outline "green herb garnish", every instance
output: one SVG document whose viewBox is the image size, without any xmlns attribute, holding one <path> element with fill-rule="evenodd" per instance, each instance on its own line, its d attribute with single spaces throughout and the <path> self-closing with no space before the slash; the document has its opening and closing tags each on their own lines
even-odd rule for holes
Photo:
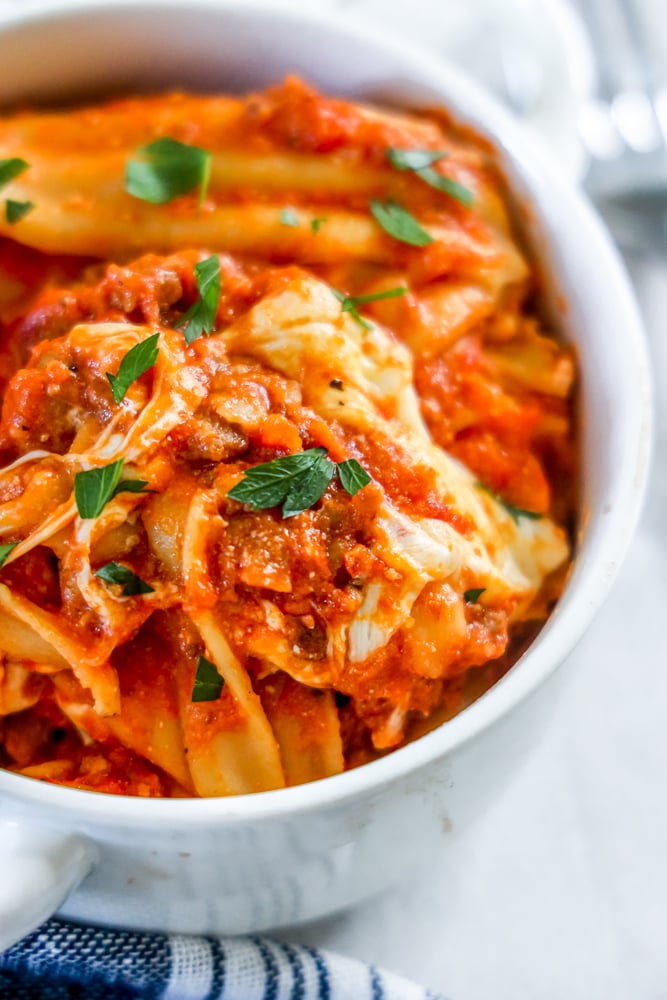
<svg viewBox="0 0 667 1000">
<path fill-rule="evenodd" d="M 19 157 L 14 157 L 6 159 L 0 160 L 0 188 L 2 188 L 28 169 L 29 165 L 27 161 Z"/>
<path fill-rule="evenodd" d="M 95 572 L 95 576 L 103 580 L 108 583 L 123 585 L 122 596 L 133 596 L 150 593 L 154 592 L 154 588 L 144 581 L 128 568 L 116 562 L 110 561 Z"/>
<path fill-rule="evenodd" d="M 2 567 L 9 556 L 14 549 L 19 543 L 18 540 L 17 542 L 9 543 L 0 545 L 0 567 Z"/>
<path fill-rule="evenodd" d="M 393 167 L 402 171 L 408 170 L 414 172 L 419 178 L 432 187 L 451 196 L 467 207 L 471 207 L 474 201 L 474 193 L 458 182 L 441 174 L 432 167 L 433 163 L 447 157 L 449 153 L 438 151 L 406 150 L 391 148 L 386 151 L 387 158 Z"/>
<path fill-rule="evenodd" d="M 539 513 L 523 509 L 515 506 L 506 501 L 499 496 L 490 488 L 478 480 L 475 484 L 477 488 L 485 492 L 492 497 L 499 505 L 503 507 L 517 525 L 521 518 L 533 520 L 541 519 L 543 515 Z"/>
<path fill-rule="evenodd" d="M 118 484 L 118 485 L 114 491 L 114 497 L 123 492 L 130 493 L 154 493 L 157 491 L 150 489 L 145 489 L 148 485 L 148 481 L 142 480 L 124 480 Z"/>
<path fill-rule="evenodd" d="M 209 335 L 214 329 L 221 292 L 221 277 L 219 256 L 216 254 L 198 263 L 194 269 L 198 289 L 200 297 L 187 311 L 177 325 L 177 329 L 185 325 L 184 335 L 187 345 L 191 344 L 203 334 Z"/>
<path fill-rule="evenodd" d="M 281 211 L 280 218 L 280 223 L 285 226 L 296 227 L 299 225 L 299 220 L 298 216 L 294 210 L 290 208 L 285 208 Z"/>
<path fill-rule="evenodd" d="M 195 146 L 185 144 L 171 138 L 166 137 L 157 140 L 137 151 L 146 158 L 141 160 L 131 160 L 127 163 L 125 184 L 127 193 L 138 199 L 154 204 L 164 204 L 199 187 L 199 206 L 206 197 L 211 172 L 211 153 Z"/>
<path fill-rule="evenodd" d="M 191 698 L 191 702 L 205 702 L 217 700 L 220 696 L 225 683 L 224 677 L 220 675 L 215 665 L 204 656 L 199 656 Z"/>
<path fill-rule="evenodd" d="M 322 224 L 328 221 L 327 217 L 316 217 L 311 220 L 310 225 L 311 230 L 314 235 L 318 234 L 321 228 Z"/>
<path fill-rule="evenodd" d="M 123 458 L 109 465 L 80 472 L 75 475 L 74 482 L 74 495 L 79 516 L 83 519 L 90 519 L 98 517 L 108 502 L 122 492 L 138 493 L 153 492 L 145 489 L 147 482 L 142 480 L 120 480 L 124 463 Z"/>
<path fill-rule="evenodd" d="M 251 467 L 245 471 L 244 478 L 229 491 L 228 496 L 241 502 L 246 503 L 254 510 L 282 505 L 283 518 L 291 517 L 313 506 L 322 496 L 337 470 L 343 487 L 352 497 L 372 479 L 355 460 L 349 460 L 338 465 L 330 460 L 324 447 L 318 447 Z"/>
<path fill-rule="evenodd" d="M 149 337 L 136 345 L 125 354 L 120 363 L 117 376 L 107 372 L 106 376 L 110 383 L 114 400 L 118 405 L 122 401 L 132 384 L 155 364 L 159 353 L 158 345 L 159 333 Z"/>
<path fill-rule="evenodd" d="M 367 329 L 371 329 L 371 324 L 362 317 L 357 308 L 370 302 L 398 297 L 407 293 L 408 289 L 403 286 L 359 296 L 346 296 L 332 288 L 332 292 L 341 303 L 342 312 L 349 312 L 360 325 Z"/>
<path fill-rule="evenodd" d="M 346 491 L 351 496 L 355 496 L 357 492 L 371 482 L 372 478 L 356 459 L 350 459 L 336 465 L 341 484 Z"/>
<path fill-rule="evenodd" d="M 386 150 L 386 156 L 391 165 L 397 169 L 403 171 L 417 171 L 428 168 L 436 162 L 449 156 L 448 152 L 440 151 L 390 148 Z"/>
<path fill-rule="evenodd" d="M 10 199 L 5 200 L 5 217 L 8 224 L 13 225 L 25 217 L 35 206 L 34 202 L 28 201 L 23 202 Z"/>
<path fill-rule="evenodd" d="M 468 603 L 476 603 L 481 595 L 487 590 L 483 587 L 481 588 L 473 588 L 468 590 L 464 592 L 464 600 Z"/>
<path fill-rule="evenodd" d="M 413 246 L 422 247 L 434 242 L 433 238 L 420 224 L 413 216 L 394 201 L 381 202 L 374 199 L 370 203 L 371 212 L 378 223 L 389 235 L 399 241 Z"/>
<path fill-rule="evenodd" d="M 538 520 L 542 518 L 542 514 L 517 507 L 499 498 L 497 498 L 499 502 L 516 523 L 518 524 L 520 519 L 523 518 L 531 520 Z"/>
</svg>

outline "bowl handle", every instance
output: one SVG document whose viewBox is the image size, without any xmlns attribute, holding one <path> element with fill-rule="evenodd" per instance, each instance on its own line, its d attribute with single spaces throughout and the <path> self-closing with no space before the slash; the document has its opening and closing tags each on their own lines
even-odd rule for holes
<svg viewBox="0 0 667 1000">
<path fill-rule="evenodd" d="M 2 872 L 0 880 L 0 951 L 4 950 L 41 924 L 59 908 L 67 896 L 90 871 L 97 856 L 96 846 L 84 838 L 67 832 L 41 828 L 32 823 L 6 820 L 0 822 L 0 853 Z"/>
</svg>

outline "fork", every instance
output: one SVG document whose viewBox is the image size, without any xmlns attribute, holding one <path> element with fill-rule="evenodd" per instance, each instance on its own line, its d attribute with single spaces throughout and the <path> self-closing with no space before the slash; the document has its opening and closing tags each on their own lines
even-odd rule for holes
<svg viewBox="0 0 667 1000">
<path fill-rule="evenodd" d="M 628 249 L 667 250 L 667 81 L 661 78 L 657 57 L 636 0 L 579 0 L 578 8 L 588 30 L 598 63 L 598 97 L 583 106 L 579 123 L 581 136 L 591 156 L 591 164 L 585 183 L 588 192 L 598 204 L 618 241 Z M 656 16 L 660 4 L 655 3 Z"/>
</svg>

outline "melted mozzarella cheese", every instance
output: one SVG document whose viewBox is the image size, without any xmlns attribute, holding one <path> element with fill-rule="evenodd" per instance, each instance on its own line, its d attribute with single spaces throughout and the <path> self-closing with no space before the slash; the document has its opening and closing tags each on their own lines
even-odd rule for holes
<svg viewBox="0 0 667 1000">
<path fill-rule="evenodd" d="M 407 458 L 435 469 L 439 492 L 448 506 L 472 522 L 474 530 L 465 534 L 445 521 L 411 515 L 398 509 L 386 498 L 376 523 L 371 551 L 397 573 L 395 581 L 373 580 L 366 582 L 362 602 L 351 623 L 339 627 L 340 635 L 329 636 L 329 651 L 345 652 L 350 661 L 361 661 L 388 642 L 392 635 L 407 621 L 416 600 L 428 582 L 445 582 L 462 595 L 465 588 L 485 588 L 481 601 L 488 606 L 501 605 L 517 619 L 535 597 L 546 575 L 568 559 L 568 547 L 564 532 L 547 517 L 514 519 L 499 501 L 478 487 L 472 472 L 433 443 L 421 417 L 412 377 L 412 355 L 386 330 L 374 323 L 367 329 L 345 312 L 327 284 L 303 275 L 282 290 L 262 300 L 223 335 L 230 350 L 249 355 L 301 384 L 305 402 L 325 419 L 335 420 L 351 433 L 377 433 L 401 445 Z M 342 391 L 330 388 L 333 378 L 343 381 Z"/>
</svg>

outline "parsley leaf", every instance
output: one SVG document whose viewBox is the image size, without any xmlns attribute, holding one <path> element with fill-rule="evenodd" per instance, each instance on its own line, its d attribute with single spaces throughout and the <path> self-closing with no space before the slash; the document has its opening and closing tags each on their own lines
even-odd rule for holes
<svg viewBox="0 0 667 1000">
<path fill-rule="evenodd" d="M 108 583 L 123 585 L 122 596 L 133 596 L 150 593 L 154 592 L 154 588 L 144 581 L 128 568 L 116 562 L 110 561 L 95 572 L 95 576 L 103 580 Z"/>
<path fill-rule="evenodd" d="M 13 157 L 0 160 L 0 188 L 5 186 L 29 168 L 29 164 L 25 159 L 18 157 Z"/>
<path fill-rule="evenodd" d="M 432 187 L 451 196 L 467 207 L 471 207 L 474 201 L 474 195 L 468 188 L 456 181 L 439 173 L 432 165 L 436 162 L 447 157 L 449 153 L 437 151 L 407 150 L 391 148 L 386 151 L 387 158 L 393 167 L 402 171 L 409 170 L 414 172 L 419 178 Z"/>
<path fill-rule="evenodd" d="M 312 506 L 323 494 L 335 472 L 335 464 L 328 459 L 326 449 L 321 446 L 248 468 L 244 474 L 244 478 L 229 491 L 228 496 L 247 504 L 254 509 L 262 509 L 282 505 L 283 517 L 290 517 Z"/>
<path fill-rule="evenodd" d="M 138 199 L 154 204 L 164 204 L 199 187 L 199 206 L 207 194 L 211 168 L 211 153 L 195 146 L 185 144 L 165 136 L 138 150 L 146 159 L 140 160 L 131 160 L 127 163 L 125 184 L 127 193 Z"/>
<path fill-rule="evenodd" d="M 23 202 L 10 199 L 5 200 L 5 217 L 8 224 L 13 225 L 26 216 L 35 206 L 34 202 L 28 201 Z"/>
<path fill-rule="evenodd" d="M 155 334 L 137 344 L 126 353 L 120 363 L 116 377 L 107 371 L 106 376 L 110 383 L 114 400 L 118 405 L 122 401 L 132 384 L 155 364 L 159 353 L 158 344 L 159 334 Z"/>
<path fill-rule="evenodd" d="M 438 151 L 407 149 L 389 148 L 385 151 L 387 159 L 394 168 L 403 171 L 416 171 L 430 167 L 436 162 L 450 155 L 444 151 Z"/>
<path fill-rule="evenodd" d="M 18 542 L 9 543 L 0 545 L 0 567 L 2 567 L 9 556 L 14 549 L 19 543 Z"/>
<path fill-rule="evenodd" d="M 311 507 L 321 498 L 334 475 L 336 467 L 327 456 L 325 448 L 310 449 L 306 454 L 316 451 L 320 453 L 312 463 L 309 469 L 292 482 L 282 504 L 283 518 L 291 517 Z"/>
<path fill-rule="evenodd" d="M 322 224 L 328 221 L 328 217 L 316 217 L 311 220 L 310 225 L 311 230 L 314 235 L 318 234 L 321 228 Z"/>
<path fill-rule="evenodd" d="M 506 511 L 512 518 L 517 525 L 521 518 L 532 520 L 538 520 L 542 518 L 542 514 L 532 511 L 531 511 L 517 507 L 499 498 L 497 498 Z"/>
<path fill-rule="evenodd" d="M 154 493 L 157 491 L 150 489 L 146 489 L 148 482 L 143 480 L 123 480 L 118 484 L 113 493 L 112 498 L 123 492 L 130 493 Z"/>
<path fill-rule="evenodd" d="M 299 219 L 297 214 L 292 208 L 285 208 L 281 211 L 280 218 L 280 224 L 291 227 L 299 227 Z"/>
<path fill-rule="evenodd" d="M 341 308 L 342 312 L 349 312 L 359 325 L 368 330 L 372 329 L 372 324 L 362 317 L 357 308 L 353 297 L 347 296 L 333 288 L 331 290 L 336 298 L 341 302 Z"/>
<path fill-rule="evenodd" d="M 350 496 L 355 496 L 357 492 L 371 482 L 372 478 L 356 459 L 349 459 L 337 465 L 338 474 L 342 486 Z"/>
<path fill-rule="evenodd" d="M 217 700 L 220 696 L 225 683 L 224 679 L 219 673 L 215 665 L 204 656 L 199 656 L 191 698 L 191 702 L 205 702 Z"/>
<path fill-rule="evenodd" d="M 114 497 L 122 492 L 139 493 L 152 491 L 144 490 L 148 482 L 141 480 L 120 480 L 124 463 L 123 458 L 109 465 L 79 472 L 74 477 L 74 495 L 79 516 L 83 519 L 92 519 L 99 516 L 107 503 Z"/>
<path fill-rule="evenodd" d="M 119 482 L 122 471 L 124 460 L 120 459 L 110 465 L 76 473 L 74 481 L 74 494 L 79 516 L 84 519 L 97 518 L 102 511 L 107 502 L 111 499 Z"/>
<path fill-rule="evenodd" d="M 353 458 L 337 465 L 329 459 L 325 447 L 318 447 L 245 469 L 244 478 L 229 491 L 228 496 L 249 505 L 254 510 L 282 505 L 283 518 L 290 517 L 312 507 L 322 496 L 337 470 L 342 487 L 352 496 L 371 481 L 371 477 Z"/>
<path fill-rule="evenodd" d="M 433 238 L 420 224 L 413 216 L 394 201 L 381 202 L 373 198 L 370 203 L 371 212 L 378 223 L 389 235 L 401 242 L 414 246 L 423 247 L 434 242 Z"/>
<path fill-rule="evenodd" d="M 187 345 L 191 344 L 203 334 L 209 335 L 214 329 L 221 292 L 221 277 L 219 256 L 215 254 L 197 264 L 194 269 L 198 289 L 200 297 L 187 311 L 176 326 L 177 329 L 185 325 L 184 335 Z"/>
<path fill-rule="evenodd" d="M 481 490 L 491 496 L 497 503 L 501 505 L 517 525 L 521 518 L 532 520 L 537 520 L 542 518 L 542 514 L 517 507 L 504 500 L 499 496 L 490 488 L 478 480 L 475 485 Z"/>
<path fill-rule="evenodd" d="M 474 202 L 474 196 L 472 191 L 453 179 L 445 176 L 431 168 L 426 168 L 416 171 L 417 176 L 432 187 L 452 197 L 468 208 L 472 206 Z"/>
<path fill-rule="evenodd" d="M 358 311 L 358 307 L 370 302 L 398 297 L 407 293 L 408 289 L 403 286 L 395 288 L 359 296 L 346 296 L 332 288 L 332 292 L 341 303 L 342 312 L 349 312 L 360 325 L 366 329 L 371 329 L 371 324 L 362 317 Z"/>
<path fill-rule="evenodd" d="M 480 597 L 487 589 L 483 587 L 481 588 L 473 588 L 465 591 L 463 596 L 466 603 L 477 603 Z"/>
</svg>

